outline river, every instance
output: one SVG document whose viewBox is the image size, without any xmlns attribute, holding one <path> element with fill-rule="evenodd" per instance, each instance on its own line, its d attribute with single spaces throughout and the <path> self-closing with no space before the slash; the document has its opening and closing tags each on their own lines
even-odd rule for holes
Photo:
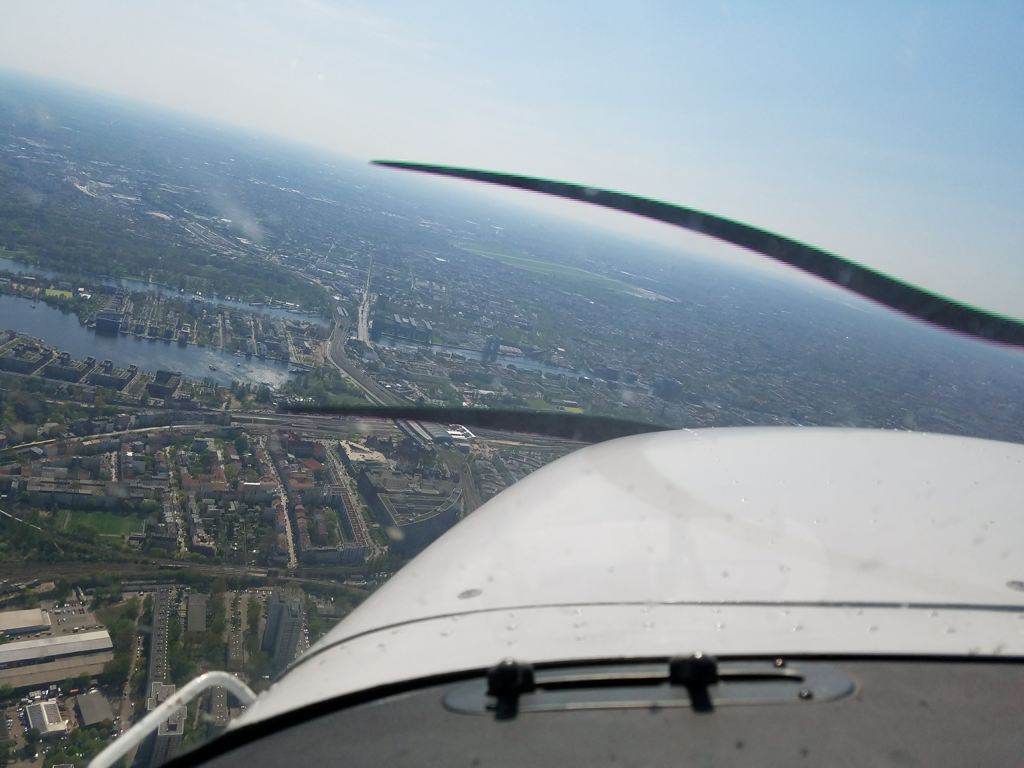
<svg viewBox="0 0 1024 768">
<path fill-rule="evenodd" d="M 164 296 L 186 301 L 194 295 L 190 292 L 173 289 L 156 283 L 152 283 L 126 278 L 118 278 L 89 276 L 84 278 L 84 282 L 91 284 L 96 283 L 113 287 L 124 287 L 127 291 L 157 293 Z M 214 306 L 221 306 L 241 309 L 255 313 L 327 325 L 326 321 L 318 316 L 302 313 L 291 312 L 285 309 L 263 306 L 253 306 L 245 302 L 219 297 L 203 297 L 204 301 Z M 5 258 L 0 258 L 0 271 L 8 271 L 15 274 L 24 274 L 52 278 L 57 278 L 57 273 L 29 263 L 20 262 Z M 75 283 L 73 277 L 70 282 Z"/>
<path fill-rule="evenodd" d="M 287 364 L 272 361 L 240 357 L 216 349 L 141 338 L 127 334 L 108 335 L 97 333 L 80 324 L 76 315 L 63 312 L 44 303 L 5 294 L 0 296 L 0 329 L 9 329 L 41 339 L 48 345 L 70 353 L 73 358 L 82 359 L 92 356 L 99 362 L 109 358 L 118 368 L 136 364 L 140 370 L 152 372 L 162 368 L 181 372 L 185 378 L 200 381 L 209 377 L 225 387 L 236 381 L 257 385 L 280 386 L 288 380 Z M 209 370 L 212 364 L 218 370 Z"/>
</svg>

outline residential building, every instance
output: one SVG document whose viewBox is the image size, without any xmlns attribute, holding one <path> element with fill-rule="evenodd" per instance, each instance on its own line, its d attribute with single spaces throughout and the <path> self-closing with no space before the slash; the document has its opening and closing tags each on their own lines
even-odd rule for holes
<svg viewBox="0 0 1024 768">
<path fill-rule="evenodd" d="M 271 670 L 275 673 L 285 668 L 295 657 L 304 621 L 305 604 L 301 590 L 276 587 L 268 600 L 267 619 L 262 648 L 270 656 Z"/>
</svg>

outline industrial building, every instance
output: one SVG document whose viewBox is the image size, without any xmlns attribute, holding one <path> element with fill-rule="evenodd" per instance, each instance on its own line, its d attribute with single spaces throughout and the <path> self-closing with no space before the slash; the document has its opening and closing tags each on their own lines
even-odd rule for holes
<svg viewBox="0 0 1024 768">
<path fill-rule="evenodd" d="M 61 635 L 7 643 L 0 646 L 0 685 L 6 684 L 17 688 L 54 683 L 82 674 L 97 675 L 101 673 L 105 664 L 113 659 L 113 649 L 110 635 L 105 629 L 72 635 Z"/>
<path fill-rule="evenodd" d="M 391 536 L 389 551 L 412 558 L 456 523 L 461 506 L 461 488 L 446 480 L 439 481 L 415 478 L 388 470 L 364 470 L 358 476 L 357 487 L 369 504 L 381 525 Z"/>
<path fill-rule="evenodd" d="M 205 632 L 207 629 L 207 605 L 208 599 L 205 594 L 193 592 L 189 594 L 187 606 L 187 632 Z"/>
<path fill-rule="evenodd" d="M 80 722 L 82 726 L 87 727 L 103 723 L 105 721 L 113 721 L 114 715 L 111 706 L 105 697 L 98 691 L 77 696 L 76 703 Z"/>
<path fill-rule="evenodd" d="M 8 637 L 19 635 L 51 631 L 51 621 L 48 613 L 40 609 L 28 609 L 26 610 L 16 610 L 0 612 L 0 632 Z"/>
<path fill-rule="evenodd" d="M 35 728 L 43 738 L 63 736 L 67 733 L 68 723 L 62 717 L 56 700 L 50 700 L 29 705 L 26 709 L 29 728 Z"/>
<path fill-rule="evenodd" d="M 404 339 L 409 339 L 425 343 L 430 342 L 434 332 L 433 325 L 428 321 L 418 320 L 396 314 L 377 313 L 372 321 L 371 330 L 371 339 L 377 340 L 381 335 Z"/>
</svg>

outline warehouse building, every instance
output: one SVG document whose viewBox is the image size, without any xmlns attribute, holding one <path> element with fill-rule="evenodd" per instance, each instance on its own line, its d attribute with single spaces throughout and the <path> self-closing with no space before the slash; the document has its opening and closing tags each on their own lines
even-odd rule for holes
<svg viewBox="0 0 1024 768">
<path fill-rule="evenodd" d="M 68 723 L 62 717 L 56 700 L 49 700 L 30 705 L 26 709 L 29 728 L 35 728 L 43 738 L 61 736 L 66 735 L 68 728 Z"/>
<path fill-rule="evenodd" d="M 27 610 L 14 610 L 0 612 L 0 632 L 9 637 L 24 634 L 50 631 L 51 627 L 50 617 L 47 612 L 39 609 L 29 609 Z"/>
<path fill-rule="evenodd" d="M 84 727 L 88 727 L 103 723 L 105 721 L 113 721 L 114 714 L 108 701 L 100 692 L 96 691 L 88 694 L 79 695 L 76 701 L 80 722 Z"/>
<path fill-rule="evenodd" d="M 73 635 L 62 635 L 7 643 L 0 646 L 0 685 L 8 684 L 15 688 L 20 688 L 54 683 L 83 674 L 96 675 L 101 673 L 105 664 L 113 659 L 113 649 L 110 635 L 105 629 Z"/>
</svg>

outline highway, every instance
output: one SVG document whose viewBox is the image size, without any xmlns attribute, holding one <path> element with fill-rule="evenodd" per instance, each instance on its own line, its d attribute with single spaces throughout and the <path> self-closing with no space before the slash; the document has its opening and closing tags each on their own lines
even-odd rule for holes
<svg viewBox="0 0 1024 768">
<path fill-rule="evenodd" d="M 363 342 L 369 342 L 369 315 L 371 300 L 371 284 L 373 260 L 371 253 L 369 260 L 366 283 L 363 294 L 363 299 L 360 305 L 359 311 L 357 331 L 357 338 Z"/>
</svg>

